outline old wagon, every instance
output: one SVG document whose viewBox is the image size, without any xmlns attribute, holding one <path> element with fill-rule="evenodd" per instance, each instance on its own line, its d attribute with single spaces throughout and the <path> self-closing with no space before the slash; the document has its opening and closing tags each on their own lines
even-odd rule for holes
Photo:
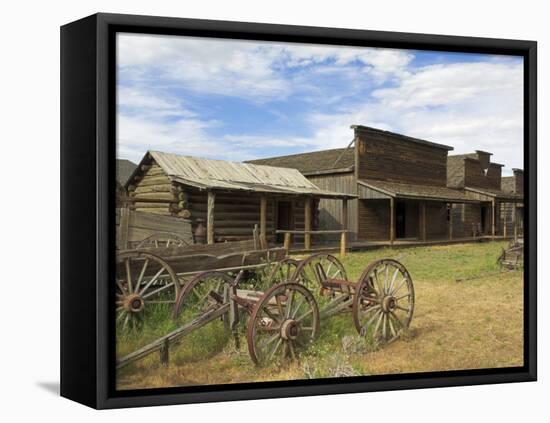
<svg viewBox="0 0 550 423">
<path fill-rule="evenodd" d="M 288 278 L 282 282 L 276 282 L 265 291 L 242 289 L 241 285 L 245 272 L 242 268 L 234 277 L 223 271 L 207 271 L 196 274 L 177 295 L 173 310 L 173 317 L 178 323 L 178 328 L 168 334 L 117 360 L 117 368 L 123 367 L 156 351 L 160 351 L 161 363 L 168 364 L 170 349 L 184 341 L 185 336 L 210 323 L 221 319 L 227 329 L 232 331 L 238 347 L 238 322 L 243 316 L 247 316 L 246 331 L 248 351 L 253 362 L 262 365 L 277 359 L 295 358 L 313 342 L 319 333 L 321 319 L 345 312 L 351 312 L 355 327 L 360 336 L 369 336 L 386 343 L 394 341 L 410 324 L 414 309 L 414 291 L 412 279 L 404 266 L 393 259 L 384 259 L 371 262 L 365 269 L 357 281 L 350 281 L 341 262 L 334 256 L 326 254 L 317 254 L 299 262 L 289 259 L 278 261 L 271 273 L 272 278 Z"/>
</svg>

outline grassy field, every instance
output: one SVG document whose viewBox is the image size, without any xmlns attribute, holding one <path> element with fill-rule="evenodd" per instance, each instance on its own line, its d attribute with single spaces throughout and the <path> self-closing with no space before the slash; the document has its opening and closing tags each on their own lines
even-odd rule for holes
<svg viewBox="0 0 550 423">
<path fill-rule="evenodd" d="M 232 336 L 225 335 L 221 322 L 212 323 L 193 334 L 180 346 L 172 350 L 169 367 L 161 367 L 158 352 L 119 371 L 116 383 L 119 389 L 137 389 L 141 388 L 333 377 L 518 366 L 523 365 L 523 271 L 500 272 L 496 260 L 506 242 L 488 242 L 399 249 L 383 249 L 348 254 L 343 261 L 351 280 L 355 280 L 371 260 L 384 257 L 396 258 L 406 266 L 414 281 L 416 300 L 415 312 L 410 329 L 402 338 L 387 346 L 380 346 L 358 337 L 349 313 L 321 321 L 321 335 L 311 348 L 301 355 L 298 361 L 279 363 L 260 368 L 253 365 L 248 355 L 243 324 L 240 340 L 241 348 L 237 350 Z M 156 315 L 149 315 L 145 326 L 139 334 L 125 332 L 118 335 L 117 354 L 121 357 L 174 328 L 174 324 L 166 318 L 167 312 L 160 309 Z"/>
</svg>

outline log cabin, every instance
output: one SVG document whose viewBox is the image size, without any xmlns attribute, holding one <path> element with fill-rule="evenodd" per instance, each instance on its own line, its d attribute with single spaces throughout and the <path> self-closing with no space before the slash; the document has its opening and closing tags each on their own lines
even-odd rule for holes
<svg viewBox="0 0 550 423">
<path fill-rule="evenodd" d="M 387 131 L 360 125 L 353 125 L 353 140 L 347 148 L 328 150 L 255 160 L 250 163 L 297 169 L 312 182 L 322 189 L 356 195 L 358 199 L 350 200 L 347 216 L 342 216 L 342 209 L 333 199 L 321 199 L 319 206 L 319 222 L 323 229 L 339 228 L 343 220 L 349 221 L 350 239 L 354 241 L 388 241 L 392 243 L 396 240 L 435 240 L 453 238 L 452 216 L 449 212 L 453 204 L 465 204 L 478 202 L 467 197 L 465 190 L 447 187 L 447 159 L 452 147 Z"/>
<path fill-rule="evenodd" d="M 518 232 L 518 207 L 523 201 L 523 194 L 517 190 L 522 189 L 523 179 L 518 184 L 521 188 L 515 186 L 515 180 L 511 183 L 506 180 L 504 185 L 514 184 L 513 190 L 502 190 L 502 164 L 491 162 L 492 153 L 477 150 L 473 153 L 449 156 L 447 170 L 448 187 L 464 190 L 466 197 L 477 202 L 466 204 L 454 204 L 451 210 L 454 224 L 452 230 L 457 236 L 462 237 L 485 235 L 509 237 Z"/>
<path fill-rule="evenodd" d="M 126 187 L 132 199 L 132 208 L 137 211 L 182 217 L 191 220 L 194 232 L 200 224 L 206 226 L 206 239 L 208 243 L 240 240 L 252 238 L 254 227 L 258 225 L 260 241 L 266 244 L 283 241 L 276 233 L 277 229 L 288 230 L 311 231 L 316 228 L 318 219 L 318 204 L 321 199 L 339 200 L 344 208 L 348 200 L 354 198 L 353 194 L 335 192 L 317 187 L 296 170 L 292 169 L 183 156 L 156 151 L 148 151 L 126 183 Z M 305 239 L 308 234 L 301 234 Z"/>
<path fill-rule="evenodd" d="M 128 160 L 122 159 L 116 159 L 116 208 L 122 208 L 127 207 L 130 201 L 128 193 L 126 189 L 126 184 L 129 178 L 135 170 L 137 166 L 136 164 Z"/>
</svg>

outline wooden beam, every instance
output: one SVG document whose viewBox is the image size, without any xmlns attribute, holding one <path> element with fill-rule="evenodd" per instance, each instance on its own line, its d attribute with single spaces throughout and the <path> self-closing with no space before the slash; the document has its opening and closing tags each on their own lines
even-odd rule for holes
<svg viewBox="0 0 550 423">
<path fill-rule="evenodd" d="M 342 229 L 345 231 L 341 233 L 340 249 L 340 253 L 341 257 L 345 257 L 347 248 L 347 241 L 348 219 L 348 200 L 343 198 L 342 207 Z"/>
<path fill-rule="evenodd" d="M 311 231 L 311 220 L 312 216 L 311 203 L 311 197 L 310 199 L 309 197 L 305 199 L 304 216 L 304 221 L 305 231 Z M 307 232 L 304 236 L 304 246 L 306 250 L 310 250 L 311 248 L 311 234 Z"/>
<path fill-rule="evenodd" d="M 422 240 L 425 241 L 426 241 L 426 232 L 427 234 L 426 226 L 427 228 L 426 221 L 426 206 L 425 202 L 423 202 L 421 203 L 422 207 Z"/>
<path fill-rule="evenodd" d="M 215 196 L 215 192 L 211 191 L 208 191 L 207 206 L 207 244 L 214 244 L 214 218 Z"/>
<path fill-rule="evenodd" d="M 267 229 L 266 231 L 267 225 L 267 200 L 266 196 L 261 196 L 260 201 L 260 244 L 262 249 L 267 248 Z"/>
<path fill-rule="evenodd" d="M 453 212 L 452 203 L 450 203 L 449 206 L 449 240 L 452 240 L 453 238 Z"/>
<path fill-rule="evenodd" d="M 514 223 L 514 242 L 517 243 L 518 233 L 518 226 L 517 222 L 518 218 L 517 209 L 517 204 L 514 203 L 514 217 L 513 215 Z"/>
<path fill-rule="evenodd" d="M 505 239 L 507 236 L 507 210 L 504 211 L 503 222 L 503 235 Z M 501 207 L 502 209 L 502 206 Z"/>
<path fill-rule="evenodd" d="M 284 248 L 286 252 L 287 257 L 288 256 L 292 245 L 292 233 L 291 233 L 288 232 L 284 234 Z"/>
<path fill-rule="evenodd" d="M 390 245 L 393 245 L 395 238 L 395 199 L 392 197 L 390 197 Z"/>
<path fill-rule="evenodd" d="M 492 225 L 491 234 L 493 241 L 495 237 L 496 223 L 496 203 L 494 197 L 491 201 L 492 217 Z"/>
</svg>

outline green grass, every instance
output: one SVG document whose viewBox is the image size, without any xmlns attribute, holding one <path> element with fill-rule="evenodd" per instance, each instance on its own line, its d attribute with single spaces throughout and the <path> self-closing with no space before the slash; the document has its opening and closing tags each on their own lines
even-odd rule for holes
<svg viewBox="0 0 550 423">
<path fill-rule="evenodd" d="M 207 325 L 184 339 L 183 343 L 171 351 L 169 367 L 159 366 L 158 352 L 119 371 L 117 382 L 120 389 L 279 380 L 411 372 L 515 366 L 522 365 L 523 349 L 523 271 L 501 272 L 496 261 L 506 242 L 477 243 L 395 249 L 381 249 L 348 254 L 343 261 L 350 280 L 356 280 L 370 261 L 381 258 L 395 258 L 406 266 L 414 281 L 416 298 L 415 312 L 409 331 L 394 343 L 386 346 L 379 345 L 371 339 L 358 337 L 350 313 L 322 320 L 320 336 L 313 345 L 294 362 L 273 363 L 259 369 L 249 359 L 246 343 L 246 323 L 244 315 L 239 328 L 240 349 L 237 350 L 233 337 L 225 332 L 221 321 Z M 117 355 L 121 356 L 167 333 L 176 327 L 169 317 L 169 310 L 158 310 L 147 315 L 142 330 L 136 333 L 118 330 Z"/>
</svg>

